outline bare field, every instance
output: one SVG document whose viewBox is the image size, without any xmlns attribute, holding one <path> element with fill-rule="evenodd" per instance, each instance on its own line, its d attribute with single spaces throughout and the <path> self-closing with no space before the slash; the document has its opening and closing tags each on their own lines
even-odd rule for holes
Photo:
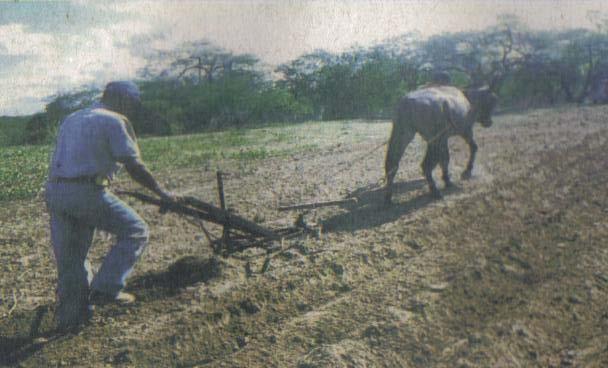
<svg viewBox="0 0 608 368">
<path fill-rule="evenodd" d="M 418 138 L 407 148 L 396 179 L 395 205 L 383 207 L 380 181 L 383 175 L 384 147 L 378 148 L 388 137 L 390 124 L 358 121 L 330 131 L 336 140 L 318 128 L 301 142 L 317 147 L 299 154 L 244 162 L 232 158 L 208 164 L 230 173 L 225 184 L 228 205 L 239 213 L 273 228 L 292 224 L 298 213 L 277 213 L 277 205 L 356 197 L 357 205 L 321 209 L 304 213 L 304 220 L 320 234 L 282 242 L 283 251 L 268 256 L 264 250 L 254 248 L 227 258 L 214 258 L 199 226 L 172 214 L 159 215 L 155 208 L 132 202 L 153 230 L 150 244 L 130 280 L 129 290 L 138 296 L 138 303 L 128 308 L 110 306 L 98 308 L 92 324 L 76 336 L 42 339 L 51 328 L 56 274 L 49 245 L 47 218 L 42 199 L 5 203 L 0 213 L 0 365 L 30 367 L 57 366 L 300 367 L 608 367 L 608 250 L 604 245 L 608 234 L 608 159 L 608 107 L 566 107 L 497 116 L 493 128 L 475 128 L 480 149 L 472 181 L 458 181 L 469 154 L 466 145 L 458 138 L 451 139 L 451 169 L 457 188 L 445 193 L 442 201 L 430 201 L 420 168 L 425 145 Z M 171 190 L 217 203 L 213 169 L 157 170 Z M 97 265 L 112 241 L 106 235 L 97 233 L 90 260 Z M 136 188 L 124 177 L 115 184 L 120 189 Z"/>
</svg>

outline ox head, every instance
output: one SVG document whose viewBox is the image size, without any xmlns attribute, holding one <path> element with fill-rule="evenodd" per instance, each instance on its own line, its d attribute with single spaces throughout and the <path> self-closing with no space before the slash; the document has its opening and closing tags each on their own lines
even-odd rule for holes
<svg viewBox="0 0 608 368">
<path fill-rule="evenodd" d="M 493 124 L 492 117 L 492 113 L 497 103 L 498 97 L 487 87 L 468 89 L 465 94 L 472 106 L 473 111 L 475 115 L 475 120 L 480 122 L 485 127 L 489 127 Z"/>
</svg>

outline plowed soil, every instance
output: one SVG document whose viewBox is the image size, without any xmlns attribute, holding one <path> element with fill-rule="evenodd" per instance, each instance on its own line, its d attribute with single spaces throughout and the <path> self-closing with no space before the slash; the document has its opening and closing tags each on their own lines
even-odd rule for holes
<svg viewBox="0 0 608 368">
<path fill-rule="evenodd" d="M 128 290 L 139 298 L 133 307 L 108 306 L 96 309 L 92 323 L 77 335 L 52 335 L 56 275 L 49 243 L 47 214 L 42 199 L 6 203 L 0 212 L 0 365 L 28 367 L 51 366 L 297 367 L 608 367 L 608 190 L 608 107 L 569 107 L 498 115 L 492 128 L 475 128 L 480 149 L 472 181 L 458 180 L 466 164 L 468 149 L 460 138 L 451 139 L 451 170 L 457 187 L 444 192 L 444 200 L 431 201 L 419 167 L 426 144 L 417 138 L 406 150 L 396 182 L 393 206 L 383 206 L 381 184 L 384 147 L 378 148 L 389 136 L 389 122 L 358 122 L 347 125 L 368 137 L 363 141 L 354 138 L 350 144 L 325 144 L 303 155 L 267 159 L 246 164 L 236 161 L 217 162 L 229 175 L 224 181 L 229 208 L 272 229 L 291 225 L 300 214 L 311 233 L 273 245 L 272 252 L 256 247 L 224 257 L 214 256 L 200 225 L 173 214 L 160 215 L 155 207 L 128 200 L 151 226 L 152 240 L 129 282 Z M 202 170 L 160 171 L 161 180 L 177 193 L 197 196 L 205 201 L 217 202 L 213 171 Z M 355 197 L 357 203 L 302 212 L 277 212 L 277 205 L 319 201 Z M 97 266 L 113 240 L 107 234 L 97 234 L 90 258 Z M 119 189 L 136 189 L 130 181 L 122 177 L 115 186 Z M 216 225 L 204 225 L 215 236 L 222 232 Z"/>
</svg>

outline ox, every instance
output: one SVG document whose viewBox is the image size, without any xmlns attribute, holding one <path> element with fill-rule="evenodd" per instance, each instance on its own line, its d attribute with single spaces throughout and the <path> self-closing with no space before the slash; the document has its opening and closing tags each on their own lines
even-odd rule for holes
<svg viewBox="0 0 608 368">
<path fill-rule="evenodd" d="M 427 142 L 427 150 L 421 166 L 433 198 L 441 198 L 441 194 L 432 178 L 432 170 L 440 163 L 444 183 L 447 188 L 452 185 L 448 171 L 449 161 L 448 138 L 454 135 L 462 136 L 470 148 L 470 157 L 466 168 L 462 175 L 463 180 L 470 178 L 478 146 L 473 139 L 473 123 L 479 121 L 485 128 L 492 125 L 491 115 L 498 99 L 487 87 L 469 90 L 464 93 L 455 87 L 447 86 L 433 86 L 411 92 L 400 100 L 396 109 L 385 162 L 386 187 L 385 198 L 385 203 L 391 203 L 392 193 L 392 185 L 399 166 L 399 162 L 407 146 L 418 132 Z"/>
</svg>

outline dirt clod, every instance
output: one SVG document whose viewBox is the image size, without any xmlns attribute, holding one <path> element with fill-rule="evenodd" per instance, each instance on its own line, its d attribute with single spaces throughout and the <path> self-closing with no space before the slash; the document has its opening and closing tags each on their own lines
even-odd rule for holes
<svg viewBox="0 0 608 368">
<path fill-rule="evenodd" d="M 248 314 L 255 314 L 259 312 L 260 311 L 260 307 L 255 303 L 249 299 L 245 299 L 239 303 L 240 308 Z"/>
</svg>

